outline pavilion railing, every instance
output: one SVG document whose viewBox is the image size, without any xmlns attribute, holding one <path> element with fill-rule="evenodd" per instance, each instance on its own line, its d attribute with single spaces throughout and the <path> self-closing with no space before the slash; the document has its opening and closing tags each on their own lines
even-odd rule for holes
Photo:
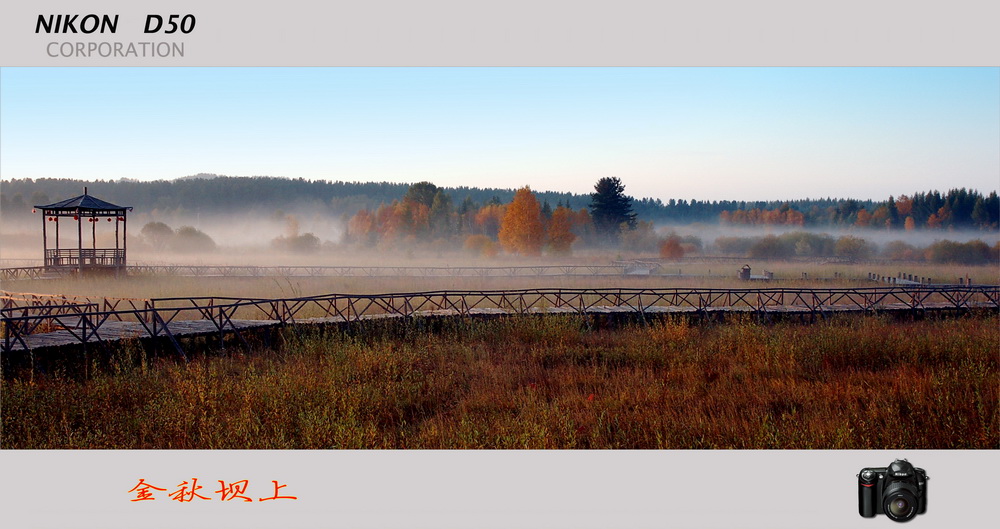
<svg viewBox="0 0 1000 529">
<path fill-rule="evenodd" d="M 109 249 L 97 248 L 85 249 L 73 248 L 69 249 L 46 249 L 44 265 L 46 268 L 103 266 L 104 267 L 124 267 L 126 263 L 126 253 L 124 249 Z"/>
</svg>

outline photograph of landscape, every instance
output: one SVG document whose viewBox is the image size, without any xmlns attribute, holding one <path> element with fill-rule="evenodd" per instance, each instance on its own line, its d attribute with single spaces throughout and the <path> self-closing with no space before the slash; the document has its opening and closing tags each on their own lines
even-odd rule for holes
<svg viewBox="0 0 1000 529">
<path fill-rule="evenodd" d="M 990 67 L 847 68 L 499 68 L 4 68 L 0 74 L 0 263 L 2 449 L 995 449 L 1000 443 L 1000 71 Z"/>
</svg>

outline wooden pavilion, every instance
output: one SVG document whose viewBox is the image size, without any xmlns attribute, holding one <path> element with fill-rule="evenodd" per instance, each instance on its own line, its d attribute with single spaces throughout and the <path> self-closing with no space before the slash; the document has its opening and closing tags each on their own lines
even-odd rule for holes
<svg viewBox="0 0 1000 529">
<path fill-rule="evenodd" d="M 75 271 L 81 274 L 93 271 L 124 273 L 126 265 L 127 212 L 132 210 L 132 207 L 116 205 L 89 195 L 85 186 L 83 195 L 51 204 L 33 206 L 42 212 L 43 230 L 44 267 L 46 271 L 67 272 Z M 115 248 L 97 248 L 97 227 L 102 221 L 114 222 Z M 60 226 L 71 220 L 76 222 L 77 246 L 68 248 L 60 245 Z M 84 244 L 84 221 L 90 225 L 91 245 L 87 249 Z M 50 223 L 54 225 L 54 246 L 50 248 L 49 244 L 48 227 Z"/>
</svg>

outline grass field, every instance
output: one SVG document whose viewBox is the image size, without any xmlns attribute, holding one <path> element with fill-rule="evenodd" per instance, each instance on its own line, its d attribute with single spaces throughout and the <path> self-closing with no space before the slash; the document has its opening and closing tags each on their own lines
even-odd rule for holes
<svg viewBox="0 0 1000 529">
<path fill-rule="evenodd" d="M 55 374 L 2 382 L 2 448 L 231 448 L 820 448 L 891 449 L 997 448 L 1000 444 L 999 318 L 994 314 L 941 320 L 898 321 L 880 317 L 848 318 L 807 325 L 788 322 L 764 326 L 749 320 L 717 324 L 693 324 L 680 320 L 594 329 L 579 317 L 517 317 L 492 320 L 447 320 L 439 330 L 412 325 L 343 332 L 283 334 L 283 345 L 244 354 L 199 356 L 189 363 L 146 359 L 134 345 L 117 352 L 110 363 L 93 369 L 87 380 Z"/>
<path fill-rule="evenodd" d="M 96 297 L 153 298 L 196 296 L 231 296 L 279 298 L 335 293 L 352 294 L 372 294 L 442 290 L 553 288 L 792 288 L 812 287 L 835 288 L 881 285 L 867 280 L 868 272 L 894 277 L 901 272 L 934 279 L 936 283 L 956 283 L 959 277 L 969 277 L 977 284 L 1000 284 L 1000 268 L 993 266 L 934 265 L 923 263 L 876 265 L 829 264 L 821 262 L 751 262 L 755 276 L 766 270 L 774 272 L 776 281 L 748 283 L 737 278 L 738 265 L 731 263 L 707 262 L 694 259 L 675 263 L 665 263 L 660 272 L 667 275 L 637 276 L 604 276 L 480 277 L 218 277 L 138 276 L 125 278 L 95 277 L 8 281 L 2 287 L 7 291 Z M 472 266 L 492 266 L 486 263 L 475 261 L 461 264 Z M 526 263 L 492 263 L 496 266 L 518 266 Z M 430 266 L 445 266 L 452 263 L 421 263 Z M 559 264 L 540 260 L 537 265 Z M 374 266 L 378 263 L 367 262 L 365 266 Z M 596 264 L 609 264 L 608 259 Z"/>
</svg>

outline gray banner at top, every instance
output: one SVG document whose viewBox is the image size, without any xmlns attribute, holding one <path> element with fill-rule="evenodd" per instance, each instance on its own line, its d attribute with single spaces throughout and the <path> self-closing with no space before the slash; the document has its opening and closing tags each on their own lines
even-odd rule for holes
<svg viewBox="0 0 1000 529">
<path fill-rule="evenodd" d="M 923 9 L 920 2 L 896 0 L 877 2 L 854 0 L 832 3 L 768 0 L 752 2 L 732 0 L 669 3 L 646 0 L 599 2 L 560 0 L 510 0 L 502 2 L 451 0 L 344 2 L 310 2 L 302 0 L 275 2 L 186 2 L 78 1 L 4 2 L 0 19 L 0 66 L 609 66 L 874 65 L 1000 65 L 1000 44 L 994 22 L 1000 18 L 997 4 L 972 0 L 955 0 L 946 9 Z"/>
</svg>

